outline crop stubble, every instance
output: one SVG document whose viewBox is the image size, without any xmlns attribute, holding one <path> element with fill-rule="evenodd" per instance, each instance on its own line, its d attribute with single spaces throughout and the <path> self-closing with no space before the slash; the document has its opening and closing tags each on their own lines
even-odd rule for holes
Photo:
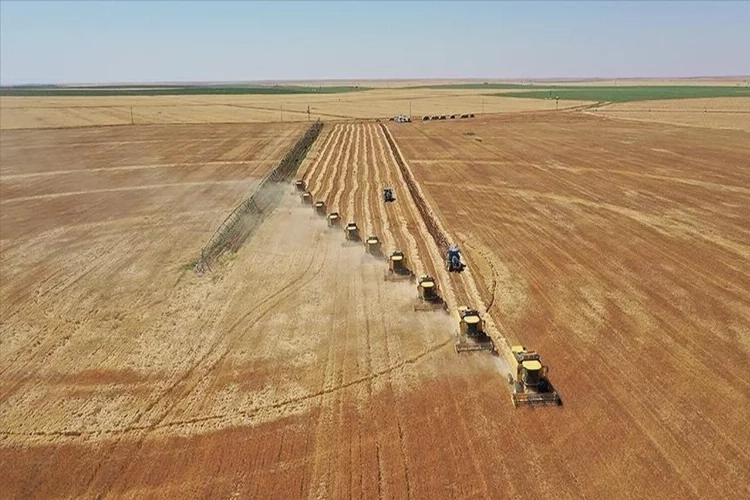
<svg viewBox="0 0 750 500">
<path fill-rule="evenodd" d="M 740 367 L 747 356 L 748 297 L 747 230 L 741 217 L 748 207 L 746 151 L 733 133 L 697 134 L 683 129 L 570 117 L 527 117 L 488 122 L 394 125 L 388 127 L 445 229 L 468 254 L 469 274 L 448 275 L 409 195 L 381 128 L 371 123 L 328 126 L 301 170 L 314 194 L 369 233 L 380 235 L 386 250 L 404 249 L 414 270 L 436 275 L 452 307 L 464 302 L 488 311 L 496 332 L 539 349 L 567 403 L 563 410 L 512 410 L 502 370 L 487 356 L 456 356 L 450 346 L 455 320 L 443 314 L 413 314 L 414 286 L 383 282 L 384 263 L 364 256 L 362 247 L 342 247 L 343 229 L 331 232 L 291 195 L 213 279 L 155 272 L 132 254 L 112 259 L 115 249 L 132 248 L 169 262 L 170 247 L 197 248 L 187 240 L 147 243 L 133 234 L 100 251 L 99 265 L 133 273 L 128 279 L 81 264 L 82 279 L 66 279 L 64 267 L 41 252 L 33 270 L 48 288 L 19 285 L 15 305 L 2 314 L 13 319 L 16 355 L 2 357 L 10 373 L 30 372 L 26 378 L 3 377 L 0 465 L 6 491 L 23 496 L 90 493 L 278 497 L 491 497 L 653 495 L 675 497 L 715 495 L 746 480 L 748 457 L 741 428 L 749 392 Z M 151 290 L 132 305 L 119 287 L 139 283 Z M 21 352 L 39 341 L 49 355 L 21 359 Z M 104 279 L 113 290 L 106 297 L 85 292 Z M 397 203 L 384 205 L 381 189 L 388 184 L 396 189 Z M 24 261 L 22 247 L 8 259 L 3 246 L 4 267 Z M 108 300 L 110 315 L 104 323 L 93 310 Z M 22 235 L 23 213 L 4 226 Z M 94 341 L 106 338 L 113 349 L 76 341 L 81 336 Z M 31 183 L 35 195 L 55 194 L 53 189 Z M 61 260 L 76 252 L 62 246 Z M 163 221 L 164 230 L 175 232 L 172 221 Z M 14 285 L 4 279 L 3 298 Z M 101 204 L 86 210 L 95 219 Z M 40 298 L 44 307 L 25 309 Z"/>
</svg>

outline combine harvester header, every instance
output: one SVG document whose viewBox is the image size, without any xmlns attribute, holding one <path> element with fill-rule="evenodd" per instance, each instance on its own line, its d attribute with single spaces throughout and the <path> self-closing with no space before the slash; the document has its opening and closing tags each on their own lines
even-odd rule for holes
<svg viewBox="0 0 750 500">
<path fill-rule="evenodd" d="M 337 227 L 340 226 L 340 217 L 338 212 L 334 211 L 334 212 L 329 213 L 327 217 L 327 224 L 329 228 Z"/>
<path fill-rule="evenodd" d="M 414 273 L 408 268 L 405 253 L 396 249 L 389 257 L 388 260 L 389 267 L 384 277 L 384 281 L 389 281 L 414 280 Z"/>
<path fill-rule="evenodd" d="M 497 350 L 493 340 L 484 330 L 484 323 L 479 314 L 479 312 L 466 306 L 462 306 L 458 308 L 459 318 L 459 330 L 456 334 L 455 349 L 456 353 L 462 353 L 476 351 L 488 351 L 493 354 L 497 354 Z"/>
<path fill-rule="evenodd" d="M 413 307 L 414 311 L 433 311 L 442 310 L 447 311 L 447 306 L 444 300 L 439 293 L 438 285 L 435 279 L 428 275 L 422 275 L 418 277 L 417 288 L 417 301 Z"/>
<path fill-rule="evenodd" d="M 515 407 L 522 405 L 532 406 L 539 405 L 562 405 L 562 399 L 547 377 L 548 367 L 542 364 L 539 354 L 534 351 L 527 350 L 524 346 L 517 345 L 510 348 L 516 365 L 516 380 L 509 374 L 508 379 L 513 388 L 511 398 Z"/>
<path fill-rule="evenodd" d="M 378 257 L 382 257 L 381 243 L 378 237 L 374 235 L 370 235 L 372 236 L 368 236 L 365 242 L 365 249 L 367 254 Z"/>
</svg>

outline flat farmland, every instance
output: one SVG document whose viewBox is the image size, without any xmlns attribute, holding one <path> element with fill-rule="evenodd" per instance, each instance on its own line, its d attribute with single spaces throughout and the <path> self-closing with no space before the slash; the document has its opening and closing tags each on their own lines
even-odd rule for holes
<svg viewBox="0 0 750 500">
<path fill-rule="evenodd" d="M 300 169 L 315 199 L 359 224 L 363 236 L 377 233 L 387 251 L 402 249 L 413 272 L 434 274 L 452 311 L 462 303 L 478 307 L 502 350 L 516 340 L 540 351 L 565 402 L 564 408 L 513 409 L 502 359 L 483 354 L 457 356 L 452 347 L 457 318 L 450 314 L 413 312 L 414 284 L 384 282 L 385 262 L 365 255 L 361 245 L 346 246 L 342 229 L 330 229 L 290 192 L 245 245 L 202 277 L 185 269 L 211 231 L 247 191 L 230 192 L 228 182 L 209 195 L 160 200 L 196 222 L 162 216 L 163 206 L 109 223 L 110 209 L 103 201 L 78 212 L 45 206 L 3 219 L 2 345 L 0 368 L 0 492 L 8 497 L 484 498 L 661 496 L 671 498 L 725 496 L 747 485 L 748 440 L 743 431 L 750 394 L 743 367 L 747 363 L 750 274 L 748 259 L 748 156 L 742 131 L 708 131 L 558 113 L 424 124 L 328 123 Z M 143 146 L 108 156 L 99 149 L 129 147 L 103 129 L 85 129 L 98 144 L 89 154 L 64 153 L 69 144 L 85 142 L 78 131 L 3 131 L 3 194 L 31 205 L 53 199 L 54 189 L 38 179 L 50 172 L 124 168 L 119 172 L 139 172 L 148 159 Z M 210 170 L 241 157 L 254 177 L 265 168 L 250 162 L 281 157 L 305 128 L 254 125 L 144 127 L 171 145 L 169 155 L 150 158 L 151 164 L 174 165 L 200 158 Z M 464 249 L 470 266 L 463 274 L 448 274 L 395 161 L 400 151 L 444 230 Z M 191 190 L 233 177 L 152 178 L 154 185 L 185 182 Z M 22 157 L 21 147 L 31 145 L 30 133 L 60 164 Z M 215 145 L 209 138 L 232 136 L 238 130 L 256 130 L 256 143 Z M 129 177 L 116 175 L 105 181 L 86 180 L 91 191 L 130 187 Z M 396 203 L 382 203 L 384 186 L 394 187 Z M 183 145 L 176 140 L 187 130 L 202 130 Z M 84 189 L 58 181 L 58 191 L 73 192 Z M 35 216 L 51 220 L 33 230 Z M 86 242 L 107 237 L 109 247 Z"/>
<path fill-rule="evenodd" d="M 690 99 L 618 103 L 610 104 L 589 110 L 593 114 L 618 119 L 649 121 L 662 123 L 721 129 L 735 129 L 750 132 L 750 98 L 736 97 L 728 98 Z"/>
<path fill-rule="evenodd" d="M 564 411 L 531 417 L 551 429 L 547 445 L 569 451 L 573 440 L 580 448 L 555 469 L 567 469 L 579 490 L 599 498 L 602 484 L 621 478 L 632 493 L 645 484 L 670 496 L 729 495 L 735 484 L 747 483 L 750 462 L 746 425 L 750 403 L 750 385 L 745 374 L 750 348 L 750 143 L 746 132 L 699 129 L 602 119 L 580 114 L 539 114 L 472 123 L 390 126 L 406 159 L 426 195 L 459 245 L 467 251 L 470 265 L 483 280 L 483 305 L 505 337 L 539 350 L 567 404 Z M 520 452 L 506 447 L 513 457 Z"/>
<path fill-rule="evenodd" d="M 262 95 L 207 95 L 91 97 L 85 96 L 61 97 L 0 97 L 0 129 L 68 127 L 114 125 L 143 124 L 287 122 L 308 122 L 308 106 L 311 119 L 332 120 L 388 117 L 411 112 L 416 117 L 425 114 L 476 113 L 496 113 L 555 109 L 554 101 L 538 99 L 518 99 L 482 95 L 482 90 L 443 89 L 378 89 L 338 94 Z M 585 103 L 577 101 L 565 101 L 560 107 L 574 107 Z"/>
</svg>

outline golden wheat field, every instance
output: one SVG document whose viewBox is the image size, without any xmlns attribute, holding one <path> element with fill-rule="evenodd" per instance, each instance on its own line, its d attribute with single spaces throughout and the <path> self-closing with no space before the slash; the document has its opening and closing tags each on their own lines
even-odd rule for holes
<svg viewBox="0 0 750 500">
<path fill-rule="evenodd" d="M 750 495 L 749 383 L 745 374 L 750 348 L 750 137 L 744 122 L 747 100 L 678 101 L 610 105 L 593 112 L 572 101 L 555 112 L 554 101 L 483 97 L 473 91 L 383 90 L 309 97 L 229 96 L 0 99 L 0 497 L 6 498 L 523 498 L 700 498 Z M 362 242 L 346 243 L 343 227 L 330 228 L 286 181 L 280 201 L 237 252 L 225 254 L 202 275 L 193 270 L 201 249 L 232 209 L 248 197 L 308 128 L 306 105 L 324 128 L 297 171 L 315 200 L 382 241 L 384 254 L 401 249 L 414 276 L 433 275 L 448 311 L 416 312 L 417 292 L 414 281 L 390 282 L 385 258 L 367 254 Z M 519 343 L 539 352 L 564 405 L 514 408 L 507 376 L 515 374 L 509 348 Z M 476 308 L 500 353 L 454 351 L 458 306 Z M 476 118 L 402 124 L 371 120 L 409 111 L 413 114 L 475 112 Z M 434 228 L 462 250 L 467 266 L 462 273 L 448 273 Z M 662 119 L 640 121 L 645 104 Z M 393 187 L 396 202 L 384 204 L 382 188 Z"/>
</svg>

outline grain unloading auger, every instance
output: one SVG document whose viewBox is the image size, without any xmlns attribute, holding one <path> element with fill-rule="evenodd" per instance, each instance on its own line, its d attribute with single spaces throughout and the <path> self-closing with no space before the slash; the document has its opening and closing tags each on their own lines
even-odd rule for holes
<svg viewBox="0 0 750 500">
<path fill-rule="evenodd" d="M 462 306 L 458 308 L 459 318 L 459 330 L 456 335 L 455 350 L 458 353 L 477 351 L 488 351 L 493 354 L 497 353 L 496 347 L 491 337 L 484 331 L 484 327 L 482 319 L 477 311 L 466 306 Z"/>
<path fill-rule="evenodd" d="M 529 406 L 542 405 L 562 405 L 562 399 L 547 377 L 548 367 L 542 364 L 539 354 L 534 351 L 529 351 L 523 346 L 518 345 L 511 348 L 511 352 L 516 365 L 516 377 L 514 381 L 512 375 L 508 374 L 508 380 L 512 387 L 511 399 L 515 407 L 523 405 Z"/>
<path fill-rule="evenodd" d="M 406 257 L 402 251 L 396 250 L 389 256 L 388 261 L 389 266 L 384 276 L 384 281 L 398 281 L 413 280 L 414 276 L 413 272 L 406 266 Z"/>
<path fill-rule="evenodd" d="M 417 302 L 413 307 L 414 311 L 433 311 L 442 310 L 447 311 L 447 305 L 439 293 L 437 282 L 430 275 L 421 275 L 417 281 Z"/>
</svg>

